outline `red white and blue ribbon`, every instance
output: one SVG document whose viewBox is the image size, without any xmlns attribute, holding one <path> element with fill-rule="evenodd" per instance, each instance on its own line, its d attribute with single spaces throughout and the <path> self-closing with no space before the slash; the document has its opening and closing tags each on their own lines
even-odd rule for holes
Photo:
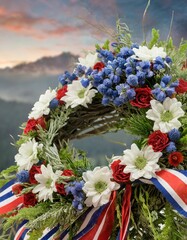
<svg viewBox="0 0 187 240">
<path fill-rule="evenodd" d="M 165 169 L 158 172 L 156 172 L 156 176 L 157 177 L 150 179 L 151 181 L 163 195 L 167 200 L 169 202 L 170 202 L 174 209 L 184 216 L 187 217 L 187 171 L 181 171 L 169 169 Z"/>
<path fill-rule="evenodd" d="M 25 240 L 29 239 L 29 234 L 28 236 L 29 230 L 30 229 L 26 228 L 26 225 L 28 221 L 26 220 L 24 220 L 18 227 L 17 232 L 14 238 L 14 240 Z M 54 238 L 59 229 L 59 226 L 57 226 L 51 229 L 45 229 L 41 238 L 38 239 L 40 240 L 47 240 L 52 239 L 53 236 Z"/>
<path fill-rule="evenodd" d="M 12 191 L 12 187 L 18 183 L 15 183 L 15 179 L 14 179 L 5 184 L 0 190 L 0 215 L 5 214 L 12 211 L 21 205 L 22 205 L 23 201 L 23 196 L 16 196 Z"/>
<path fill-rule="evenodd" d="M 132 189 L 130 184 L 127 184 L 126 187 L 123 198 L 122 209 L 122 221 L 120 230 L 117 240 L 125 240 L 127 239 L 127 235 L 130 218 L 131 208 L 131 199 Z"/>
<path fill-rule="evenodd" d="M 26 223 L 29 221 L 25 220 L 18 226 L 18 227 L 16 235 L 15 234 L 14 240 L 26 240 L 28 238 L 27 234 L 29 230 L 29 229 L 26 228 Z"/>
<path fill-rule="evenodd" d="M 111 234 L 114 222 L 115 211 L 116 205 L 116 192 L 114 191 L 111 196 L 110 202 L 107 204 L 97 209 L 93 209 L 86 217 L 78 233 L 74 238 L 73 236 L 73 240 L 86 240 L 90 239 L 95 240 L 101 240 L 105 239 L 105 240 L 109 239 Z"/>
</svg>

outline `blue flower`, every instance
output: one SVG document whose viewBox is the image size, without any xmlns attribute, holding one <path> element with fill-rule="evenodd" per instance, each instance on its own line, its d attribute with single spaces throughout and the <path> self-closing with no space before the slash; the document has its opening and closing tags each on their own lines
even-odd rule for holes
<svg viewBox="0 0 187 240">
<path fill-rule="evenodd" d="M 116 75 L 111 75 L 110 78 L 113 82 L 114 84 L 118 84 L 120 81 L 120 77 Z"/>
<path fill-rule="evenodd" d="M 54 109 L 58 106 L 59 102 L 59 100 L 55 98 L 51 100 L 49 106 L 50 109 Z"/>
<path fill-rule="evenodd" d="M 169 138 L 171 141 L 175 142 L 179 140 L 181 135 L 180 131 L 174 128 L 174 129 L 171 130 L 168 134 Z"/>
<path fill-rule="evenodd" d="M 124 100 L 122 97 L 116 97 L 113 102 L 115 102 L 113 103 L 117 106 L 122 106 L 120 105 L 124 104 L 125 101 Z"/>
<path fill-rule="evenodd" d="M 108 97 L 104 96 L 103 96 L 102 100 L 102 104 L 105 106 L 109 104 L 110 100 Z"/>
<path fill-rule="evenodd" d="M 137 86 L 138 84 L 138 77 L 135 75 L 132 74 L 128 76 L 127 79 L 127 83 L 131 86 Z"/>
<path fill-rule="evenodd" d="M 82 189 L 84 185 L 84 182 L 83 181 L 77 182 L 79 181 L 74 181 L 69 183 L 65 186 L 65 187 L 66 194 L 71 194 L 73 195 L 73 199 L 72 203 L 73 207 L 77 209 L 78 210 L 82 210 L 83 208 L 83 204 L 85 197 Z"/>
<path fill-rule="evenodd" d="M 84 78 L 85 79 L 81 79 L 81 83 L 84 88 L 87 88 L 90 82 L 88 79 Z"/>
<path fill-rule="evenodd" d="M 128 100 L 133 100 L 136 94 L 135 90 L 132 88 L 130 89 L 128 89 L 126 93 L 127 95 Z"/>
<path fill-rule="evenodd" d="M 112 86 L 112 80 L 107 78 L 105 80 L 104 78 L 103 84 L 108 88 Z"/>
<path fill-rule="evenodd" d="M 104 84 L 100 84 L 100 86 L 99 84 L 97 88 L 100 93 L 105 94 L 106 93 L 108 89 Z"/>
<path fill-rule="evenodd" d="M 127 47 L 123 47 L 120 49 L 120 53 L 118 55 L 125 58 L 132 56 L 134 54 L 133 50 Z"/>
<path fill-rule="evenodd" d="M 165 89 L 165 92 L 167 96 L 171 97 L 175 92 L 175 88 L 169 87 Z"/>
<path fill-rule="evenodd" d="M 167 75 L 164 75 L 164 77 L 162 77 L 161 82 L 163 82 L 167 85 L 170 81 L 171 80 L 171 76 Z"/>
<path fill-rule="evenodd" d="M 166 146 L 166 151 L 169 153 L 176 151 L 176 147 L 174 142 L 171 141 L 167 147 Z"/>
<path fill-rule="evenodd" d="M 168 64 L 172 63 L 172 61 L 170 57 L 166 56 L 165 60 L 167 64 L 168 62 Z"/>
<path fill-rule="evenodd" d="M 25 182 L 29 182 L 29 175 L 28 171 L 24 170 L 23 170 L 19 172 L 18 172 L 16 176 L 17 177 L 17 181 L 20 182 L 24 183 Z"/>
<path fill-rule="evenodd" d="M 158 56 L 158 58 L 157 56 L 153 65 L 153 67 L 154 69 L 159 71 L 165 67 L 164 62 L 162 58 Z"/>
</svg>

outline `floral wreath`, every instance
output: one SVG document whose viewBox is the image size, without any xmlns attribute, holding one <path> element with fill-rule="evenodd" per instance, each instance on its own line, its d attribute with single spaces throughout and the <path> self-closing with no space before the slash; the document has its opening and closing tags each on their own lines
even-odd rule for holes
<svg viewBox="0 0 187 240">
<path fill-rule="evenodd" d="M 111 43 L 107 40 L 103 46 L 96 45 L 96 51 L 88 54 L 85 58 L 79 58 L 73 73 L 66 72 L 59 77 L 59 86 L 55 89 L 48 89 L 34 105 L 28 117 L 27 123 L 23 125 L 23 132 L 16 144 L 19 148 L 15 158 L 16 165 L 4 170 L 0 175 L 0 213 L 3 219 L 1 226 L 3 239 L 13 236 L 15 240 L 24 239 L 71 239 L 76 240 L 97 239 L 101 240 L 110 239 L 153 239 L 157 240 L 182 239 L 187 235 L 187 120 L 187 82 L 186 57 L 187 43 L 183 40 L 178 48 L 173 45 L 171 37 L 166 41 L 159 41 L 159 32 L 153 28 L 151 42 L 140 45 L 132 43 L 130 35 L 126 26 L 118 22 L 115 40 Z M 130 149 L 126 149 L 121 156 L 112 156 L 107 166 L 92 167 L 85 153 L 71 146 L 68 140 L 123 129 L 138 136 L 138 140 L 134 141 Z"/>
</svg>

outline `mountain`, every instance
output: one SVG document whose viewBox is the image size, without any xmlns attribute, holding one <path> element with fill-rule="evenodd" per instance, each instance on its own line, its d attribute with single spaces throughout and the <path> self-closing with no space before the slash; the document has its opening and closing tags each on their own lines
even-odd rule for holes
<svg viewBox="0 0 187 240">
<path fill-rule="evenodd" d="M 39 59 L 36 61 L 28 63 L 23 63 L 19 64 L 12 68 L 8 68 L 0 69 L 0 74 L 11 73 L 21 73 L 40 74 L 45 74 L 54 75 L 62 73 L 62 71 L 67 70 L 69 71 L 73 69 L 75 65 L 75 64 L 78 60 L 78 56 L 76 55 L 74 55 L 69 52 L 64 52 L 59 55 L 51 57 L 43 57 L 40 59 Z"/>
<path fill-rule="evenodd" d="M 34 62 L 30 63 L 23 63 L 11 68 L 0 69 L 0 99 L 3 99 L 7 101 L 13 101 L 29 103 L 33 103 L 37 101 L 40 95 L 46 91 L 50 87 L 55 89 L 58 85 L 58 76 L 64 72 L 65 70 L 72 71 L 75 66 L 75 64 L 78 60 L 78 56 L 72 54 L 67 52 L 66 52 L 54 57 L 44 57 Z"/>
</svg>

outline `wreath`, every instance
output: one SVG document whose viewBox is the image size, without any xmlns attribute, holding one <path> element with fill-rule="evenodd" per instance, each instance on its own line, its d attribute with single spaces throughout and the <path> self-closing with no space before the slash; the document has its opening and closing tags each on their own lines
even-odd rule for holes
<svg viewBox="0 0 187 240">
<path fill-rule="evenodd" d="M 27 123 L 23 124 L 23 132 L 16 144 L 18 148 L 18 152 L 15 157 L 16 166 L 12 166 L 0 174 L 1 191 L 0 196 L 0 207 L 2 235 L 2 239 L 32 239 L 70 239 L 77 240 L 96 239 L 103 240 L 112 239 L 149 240 L 186 239 L 187 231 L 187 115 L 187 79 L 186 59 L 187 42 L 182 40 L 178 48 L 173 45 L 172 38 L 162 42 L 159 38 L 159 31 L 153 29 L 151 42 L 145 42 L 140 45 L 133 43 L 127 26 L 117 21 L 117 32 L 111 41 L 107 40 L 103 46 L 96 45 L 96 50 L 87 54 L 86 58 L 80 58 L 72 73 L 66 71 L 59 79 L 59 86 L 55 89 L 48 89 L 34 105 L 28 117 Z M 125 149 L 121 156 L 112 156 L 108 161 L 108 166 L 101 166 L 93 167 L 84 151 L 76 149 L 71 145 L 70 140 L 118 130 L 124 130 L 139 137 L 129 149 Z"/>
</svg>

